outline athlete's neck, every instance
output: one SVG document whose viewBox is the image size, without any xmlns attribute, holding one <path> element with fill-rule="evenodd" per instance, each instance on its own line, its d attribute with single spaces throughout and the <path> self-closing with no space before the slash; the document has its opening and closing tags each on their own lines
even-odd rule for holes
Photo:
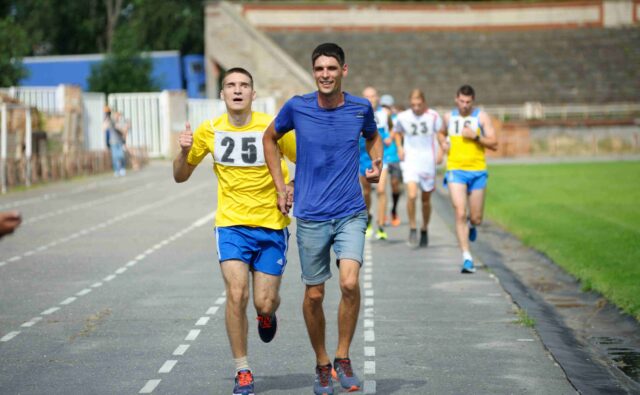
<svg viewBox="0 0 640 395">
<path fill-rule="evenodd" d="M 459 114 L 464 117 L 468 116 L 473 113 L 474 108 L 472 106 L 468 111 L 464 111 L 460 109 L 459 110 Z"/>
<path fill-rule="evenodd" d="M 231 125 L 235 127 L 242 127 L 250 123 L 252 114 L 251 108 L 250 110 L 245 110 L 237 112 L 233 111 L 228 111 L 228 119 Z"/>
<path fill-rule="evenodd" d="M 341 92 L 335 92 L 328 95 L 325 95 L 318 91 L 318 103 L 319 107 L 326 109 L 331 109 L 336 108 L 344 104 L 345 100 L 344 99 L 344 94 Z"/>
</svg>

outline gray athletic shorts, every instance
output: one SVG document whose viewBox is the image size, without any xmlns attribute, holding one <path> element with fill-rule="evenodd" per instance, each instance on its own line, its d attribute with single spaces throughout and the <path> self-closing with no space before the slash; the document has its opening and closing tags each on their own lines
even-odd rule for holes
<svg viewBox="0 0 640 395">
<path fill-rule="evenodd" d="M 388 173 L 390 178 L 396 178 L 400 180 L 401 183 L 402 181 L 402 172 L 399 161 L 394 163 L 388 163 Z"/>
</svg>

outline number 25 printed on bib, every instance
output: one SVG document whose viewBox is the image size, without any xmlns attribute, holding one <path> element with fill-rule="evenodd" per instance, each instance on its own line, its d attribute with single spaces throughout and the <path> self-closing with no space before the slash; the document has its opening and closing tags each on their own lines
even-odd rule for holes
<svg viewBox="0 0 640 395">
<path fill-rule="evenodd" d="M 237 132 L 215 131 L 214 161 L 220 165 L 245 167 L 252 166 L 260 166 L 265 165 L 264 154 L 262 142 L 263 132 Z"/>
</svg>

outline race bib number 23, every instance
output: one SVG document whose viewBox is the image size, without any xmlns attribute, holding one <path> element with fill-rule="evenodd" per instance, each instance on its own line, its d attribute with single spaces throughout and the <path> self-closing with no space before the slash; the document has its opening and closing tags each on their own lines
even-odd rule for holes
<svg viewBox="0 0 640 395">
<path fill-rule="evenodd" d="M 253 166 L 261 166 L 265 164 L 263 148 L 262 142 L 263 132 L 235 132 L 215 131 L 214 161 L 217 163 L 228 166 L 238 166 L 242 167 Z"/>
</svg>

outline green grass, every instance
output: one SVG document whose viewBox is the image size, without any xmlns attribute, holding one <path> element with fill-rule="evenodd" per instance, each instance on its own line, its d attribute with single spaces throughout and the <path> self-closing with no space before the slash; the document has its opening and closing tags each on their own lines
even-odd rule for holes
<svg viewBox="0 0 640 395">
<path fill-rule="evenodd" d="M 517 310 L 517 317 L 516 323 L 529 328 L 533 328 L 535 325 L 535 320 L 531 317 L 528 314 L 526 310 L 519 308 Z"/>
<path fill-rule="evenodd" d="M 610 163 L 515 165 L 493 165 L 489 171 L 490 175 L 486 207 L 487 217 L 500 224 L 520 238 L 525 244 L 541 251 L 581 281 L 582 289 L 598 291 L 622 309 L 640 321 L 640 162 L 614 162 Z"/>
</svg>

